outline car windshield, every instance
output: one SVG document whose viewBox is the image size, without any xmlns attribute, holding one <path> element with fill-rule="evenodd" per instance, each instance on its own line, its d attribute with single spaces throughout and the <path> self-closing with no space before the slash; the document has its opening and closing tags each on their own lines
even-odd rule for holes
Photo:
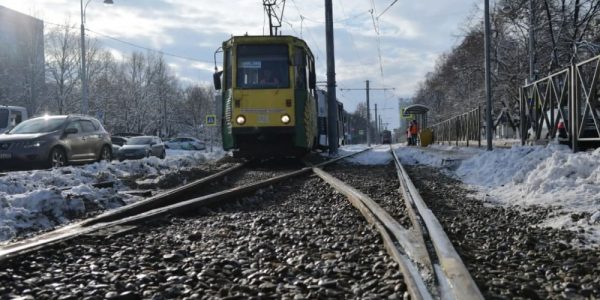
<svg viewBox="0 0 600 300">
<path fill-rule="evenodd" d="M 240 45 L 237 49 L 238 58 L 237 63 L 237 86 L 240 88 L 250 88 L 254 89 L 271 88 L 285 88 L 289 87 L 288 56 L 288 46 L 283 45 Z"/>
<path fill-rule="evenodd" d="M 9 110 L 4 108 L 0 108 L 0 128 L 7 128 L 8 126 L 8 124 Z"/>
<path fill-rule="evenodd" d="M 59 130 L 64 123 L 67 117 L 62 117 L 60 118 L 39 118 L 27 120 L 19 124 L 9 131 L 9 134 L 22 134 L 45 133 L 54 131 Z"/>
<path fill-rule="evenodd" d="M 150 145 L 153 139 L 149 137 L 132 137 L 134 138 L 130 138 L 126 143 L 128 145 Z"/>
</svg>

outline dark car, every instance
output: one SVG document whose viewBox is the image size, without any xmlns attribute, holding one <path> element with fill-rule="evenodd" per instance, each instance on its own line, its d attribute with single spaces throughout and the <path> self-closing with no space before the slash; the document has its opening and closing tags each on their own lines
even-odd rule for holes
<svg viewBox="0 0 600 300">
<path fill-rule="evenodd" d="M 160 138 L 155 136 L 138 136 L 129 138 L 127 142 L 119 150 L 117 156 L 120 161 L 127 159 L 136 159 L 153 156 L 156 156 L 162 159 L 164 159 L 166 155 L 165 147 Z"/>
<path fill-rule="evenodd" d="M 117 136 L 113 135 L 112 137 L 111 135 L 112 148 L 113 158 L 117 158 L 116 157 L 120 149 L 128 140 L 128 138 L 123 136 Z"/>
<path fill-rule="evenodd" d="M 119 136 L 111 136 L 111 141 L 113 145 L 123 146 L 128 140 L 128 138 L 127 137 Z"/>
<path fill-rule="evenodd" d="M 205 150 L 207 145 L 198 139 L 191 137 L 179 137 L 171 140 L 165 143 L 165 146 L 170 149 L 193 150 Z"/>
<path fill-rule="evenodd" d="M 60 167 L 70 163 L 89 162 L 103 160 L 110 161 L 112 156 L 110 136 L 97 119 L 91 117 L 75 115 L 63 115 L 59 116 L 47 116 L 30 119 L 23 122 L 4 134 L 0 135 L 0 166 L 7 167 L 21 167 L 27 165 L 42 165 L 46 167 Z"/>
</svg>

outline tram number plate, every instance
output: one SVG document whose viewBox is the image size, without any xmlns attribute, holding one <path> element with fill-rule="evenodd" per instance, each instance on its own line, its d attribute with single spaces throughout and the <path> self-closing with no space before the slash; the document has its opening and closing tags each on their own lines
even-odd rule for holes
<svg viewBox="0 0 600 300">
<path fill-rule="evenodd" d="M 12 158 L 12 154 L 10 153 L 0 153 L 0 159 L 8 159 Z"/>
<path fill-rule="evenodd" d="M 268 123 L 269 121 L 269 116 L 265 114 L 260 114 L 262 115 L 258 115 L 257 122 L 260 123 Z"/>
</svg>

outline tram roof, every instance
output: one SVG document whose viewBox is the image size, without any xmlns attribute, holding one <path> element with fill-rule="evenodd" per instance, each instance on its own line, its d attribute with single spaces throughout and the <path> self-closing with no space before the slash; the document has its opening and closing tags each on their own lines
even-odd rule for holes
<svg viewBox="0 0 600 300">
<path fill-rule="evenodd" d="M 283 41 L 287 43 L 299 43 L 303 45 L 307 48 L 309 48 L 305 41 L 297 37 L 289 35 L 280 35 L 276 36 L 260 35 L 243 35 L 241 36 L 233 36 L 229 39 L 224 42 L 223 45 L 230 45 L 236 43 L 271 43 L 275 41 Z"/>
</svg>

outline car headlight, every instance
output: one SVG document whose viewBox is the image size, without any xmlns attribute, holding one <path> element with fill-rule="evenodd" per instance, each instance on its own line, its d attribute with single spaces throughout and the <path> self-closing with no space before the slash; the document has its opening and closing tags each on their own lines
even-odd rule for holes
<svg viewBox="0 0 600 300">
<path fill-rule="evenodd" d="M 242 115 L 238 115 L 236 118 L 236 123 L 239 125 L 243 125 L 246 121 L 246 120 L 245 116 Z"/>
<path fill-rule="evenodd" d="M 281 122 L 285 124 L 286 124 L 290 123 L 291 119 L 289 115 L 285 114 L 281 116 Z"/>
<path fill-rule="evenodd" d="M 42 145 L 46 143 L 46 141 L 38 140 L 34 140 L 36 141 L 29 141 L 24 143 L 23 146 L 24 149 L 37 148 L 41 147 Z"/>
</svg>

